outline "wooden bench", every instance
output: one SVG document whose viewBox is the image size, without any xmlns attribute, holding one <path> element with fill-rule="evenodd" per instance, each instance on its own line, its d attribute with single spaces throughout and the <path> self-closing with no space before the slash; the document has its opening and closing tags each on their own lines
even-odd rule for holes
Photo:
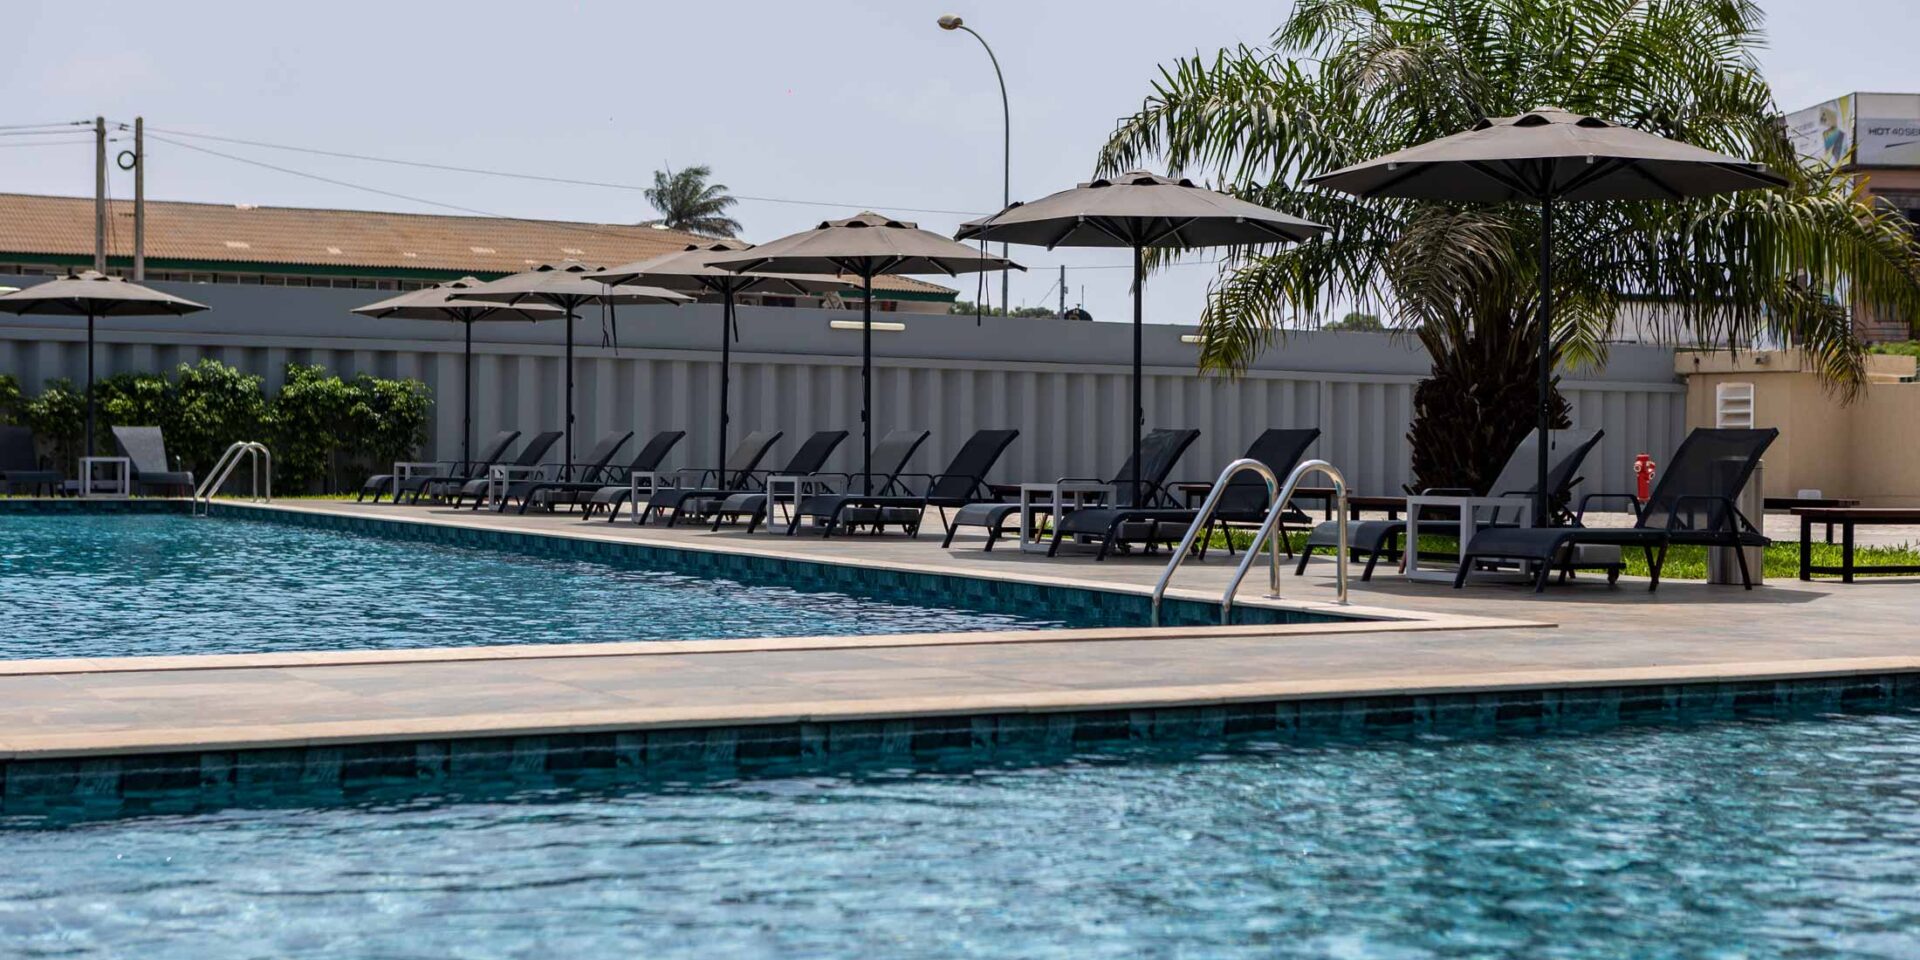
<svg viewBox="0 0 1920 960">
<path fill-rule="evenodd" d="M 1920 565 L 1860 565 L 1855 562 L 1855 526 L 1920 524 L 1920 508 L 1870 508 L 1856 507 L 1804 507 L 1792 509 L 1792 513 L 1800 518 L 1800 580 L 1812 580 L 1814 574 L 1838 574 L 1845 583 L 1853 583 L 1857 571 L 1890 574 L 1920 574 Z M 1842 530 L 1842 562 L 1840 566 L 1816 566 L 1812 564 L 1811 531 L 1815 523 L 1825 523 L 1830 531 L 1837 524 Z"/>
<path fill-rule="evenodd" d="M 1827 508 L 1840 507 L 1847 508 L 1859 506 L 1860 500 L 1851 498 L 1770 497 L 1763 499 L 1763 509 L 1767 511 L 1793 511 L 1799 508 Z M 1828 523 L 1825 530 L 1825 542 L 1830 544 L 1834 542 L 1833 535 L 1833 525 Z"/>
</svg>

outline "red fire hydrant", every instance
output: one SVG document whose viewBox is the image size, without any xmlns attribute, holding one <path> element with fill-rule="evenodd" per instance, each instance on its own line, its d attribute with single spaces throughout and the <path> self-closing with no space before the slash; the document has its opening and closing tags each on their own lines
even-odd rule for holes
<svg viewBox="0 0 1920 960">
<path fill-rule="evenodd" d="M 1636 476 L 1637 486 L 1637 499 L 1644 503 L 1649 499 L 1656 468 L 1656 464 L 1647 453 L 1641 453 L 1636 456 L 1633 469 Z"/>
</svg>

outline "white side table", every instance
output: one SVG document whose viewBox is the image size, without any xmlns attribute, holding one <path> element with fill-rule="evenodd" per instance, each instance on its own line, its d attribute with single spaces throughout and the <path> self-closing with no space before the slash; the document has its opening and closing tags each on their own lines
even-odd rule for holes
<svg viewBox="0 0 1920 960">
<path fill-rule="evenodd" d="M 769 534 L 786 534 L 799 522 L 799 505 L 803 498 L 810 495 L 834 492 L 830 482 L 822 478 L 797 475 L 777 475 L 768 477 L 766 484 L 766 515 L 765 528 Z M 786 522 L 782 525 L 776 519 L 784 503 Z"/>
<path fill-rule="evenodd" d="M 1113 485 L 1097 481 L 1057 481 L 1049 483 L 1021 483 L 1019 497 L 1020 535 L 1019 546 L 1022 551 L 1044 553 L 1048 548 L 1047 538 L 1042 536 L 1035 520 L 1036 507 L 1046 506 L 1055 521 L 1072 510 L 1106 501 L 1115 492 Z"/>
<path fill-rule="evenodd" d="M 394 462 L 392 473 L 392 496 L 396 502 L 404 481 L 417 476 L 438 476 L 446 465 L 437 461 L 432 462 Z"/>
<path fill-rule="evenodd" d="M 125 499 L 131 495 L 131 462 L 129 458 L 118 456 L 82 456 L 79 460 L 80 498 Z M 109 477 L 102 493 L 96 481 L 95 466 L 106 465 L 109 469 Z"/>
<path fill-rule="evenodd" d="M 1458 557 L 1464 558 L 1470 541 L 1476 530 L 1477 511 L 1482 508 L 1499 508 L 1501 521 L 1530 525 L 1533 501 L 1531 497 L 1505 496 L 1463 496 L 1411 495 L 1406 498 L 1405 566 L 1404 575 L 1414 581 L 1451 583 L 1457 573 L 1458 561 L 1449 568 L 1421 568 L 1419 546 L 1419 518 L 1426 507 L 1451 508 L 1458 512 Z"/>
<path fill-rule="evenodd" d="M 642 504 L 656 492 L 678 486 L 678 478 L 676 474 L 650 471 L 634 471 L 629 476 L 629 491 L 630 523 L 636 526 L 641 524 Z"/>
<path fill-rule="evenodd" d="M 494 464 L 489 467 L 486 492 L 487 503 L 497 508 L 503 505 L 510 484 L 515 481 L 536 478 L 544 474 L 545 467 L 540 465 L 524 466 L 509 464 Z"/>
</svg>

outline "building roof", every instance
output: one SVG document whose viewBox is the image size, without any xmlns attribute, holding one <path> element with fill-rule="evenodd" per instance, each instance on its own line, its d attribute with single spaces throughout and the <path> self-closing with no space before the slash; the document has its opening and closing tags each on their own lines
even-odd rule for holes
<svg viewBox="0 0 1920 960">
<path fill-rule="evenodd" d="M 471 274 L 488 277 L 517 272 L 536 264 L 568 259 L 613 266 L 676 251 L 703 238 L 688 233 L 634 224 L 612 224 L 147 200 L 146 255 L 152 268 L 390 276 L 440 280 Z M 60 262 L 91 262 L 94 245 L 94 203 L 91 198 L 0 193 L 0 259 L 24 259 L 35 255 Z M 109 203 L 109 254 L 117 261 L 131 256 L 133 202 L 116 200 Z M 958 291 L 909 277 L 876 277 L 876 288 L 911 294 L 952 296 Z"/>
</svg>

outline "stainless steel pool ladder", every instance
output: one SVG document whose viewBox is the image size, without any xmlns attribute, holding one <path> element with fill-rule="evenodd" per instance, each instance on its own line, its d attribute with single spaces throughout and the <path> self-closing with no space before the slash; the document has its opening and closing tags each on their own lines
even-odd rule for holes
<svg viewBox="0 0 1920 960">
<path fill-rule="evenodd" d="M 1228 584 L 1221 602 L 1221 623 L 1228 624 L 1236 592 L 1259 554 L 1263 542 L 1268 548 L 1270 568 L 1270 598 L 1279 599 L 1281 571 L 1278 525 L 1302 478 L 1316 472 L 1325 474 L 1334 484 L 1339 525 L 1337 560 L 1338 603 L 1349 604 L 1348 555 L 1348 490 L 1341 472 L 1325 460 L 1304 461 L 1290 473 L 1283 487 L 1271 469 L 1256 459 L 1244 458 L 1233 461 L 1222 471 L 1155 586 L 1151 598 L 1151 626 L 1159 626 L 1163 597 L 1176 571 L 1191 552 L 1196 539 L 1209 527 L 1219 500 L 1231 481 L 1241 472 L 1254 472 L 1265 480 L 1269 498 L 1266 514 Z"/>
<path fill-rule="evenodd" d="M 271 454 L 263 443 L 252 441 L 237 441 L 229 446 L 216 463 L 206 479 L 194 492 L 191 507 L 191 514 L 202 516 L 209 514 L 211 500 L 238 466 L 244 456 L 252 467 L 252 486 L 250 496 L 254 502 L 271 502 Z"/>
</svg>

